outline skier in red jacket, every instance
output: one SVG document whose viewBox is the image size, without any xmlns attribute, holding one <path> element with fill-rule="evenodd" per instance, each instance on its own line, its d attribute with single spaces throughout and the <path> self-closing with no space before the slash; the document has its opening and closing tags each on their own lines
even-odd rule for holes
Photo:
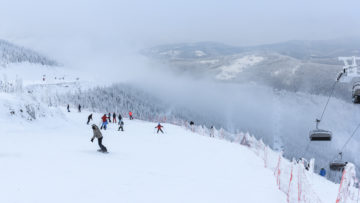
<svg viewBox="0 0 360 203">
<path fill-rule="evenodd" d="M 133 120 L 133 114 L 130 110 L 129 112 L 129 119 L 132 120 Z"/>
<path fill-rule="evenodd" d="M 104 130 L 106 130 L 108 122 L 107 120 L 108 118 L 105 113 L 102 118 L 102 123 L 103 121 L 101 128 L 100 129 L 104 128 Z"/>
<path fill-rule="evenodd" d="M 157 132 L 158 134 L 160 130 L 162 134 L 163 133 L 164 133 L 162 129 L 163 127 L 159 122 L 158 125 L 154 128 L 157 128 Z"/>
</svg>

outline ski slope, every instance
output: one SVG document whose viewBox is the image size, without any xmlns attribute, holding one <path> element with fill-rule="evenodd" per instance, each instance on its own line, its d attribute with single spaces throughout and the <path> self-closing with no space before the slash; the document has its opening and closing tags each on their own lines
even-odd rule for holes
<svg viewBox="0 0 360 203">
<path fill-rule="evenodd" d="M 63 111 L 58 115 L 39 119 L 30 122 L 15 116 L 0 117 L 2 125 L 1 131 L 0 170 L 0 202 L 17 203 L 47 203 L 80 202 L 93 203 L 104 202 L 108 203 L 129 202 L 256 202 L 278 203 L 286 202 L 286 195 L 278 190 L 272 171 L 264 168 L 263 161 L 246 147 L 224 141 L 201 136 L 193 133 L 181 127 L 168 124 L 164 124 L 166 134 L 155 134 L 156 123 L 125 119 L 125 132 L 117 132 L 117 125 L 110 123 L 108 130 L 102 131 L 104 136 L 103 144 L 109 149 L 109 155 L 97 152 L 98 146 L 96 142 L 90 142 L 92 131 L 90 125 L 86 125 L 88 112 L 79 113 L 72 109 L 71 114 Z M 101 115 L 94 114 L 94 123 L 99 124 Z"/>
</svg>

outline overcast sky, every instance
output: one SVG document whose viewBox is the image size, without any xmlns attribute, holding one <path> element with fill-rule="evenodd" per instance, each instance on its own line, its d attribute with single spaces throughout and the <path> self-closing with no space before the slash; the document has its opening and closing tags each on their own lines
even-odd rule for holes
<svg viewBox="0 0 360 203">
<path fill-rule="evenodd" d="M 114 47 L 127 46 L 139 47 L 178 42 L 214 41 L 234 45 L 249 45 L 276 42 L 297 39 L 321 39 L 340 38 L 360 35 L 360 0 L 265 0 L 261 1 L 251 0 L 225 0 L 221 1 L 205 0 L 142 0 L 123 1 L 117 0 L 52 0 L 0 0 L 0 38 L 27 44 L 37 44 L 37 49 L 42 49 L 52 43 L 66 44 L 72 41 L 98 49 L 110 49 Z"/>
</svg>

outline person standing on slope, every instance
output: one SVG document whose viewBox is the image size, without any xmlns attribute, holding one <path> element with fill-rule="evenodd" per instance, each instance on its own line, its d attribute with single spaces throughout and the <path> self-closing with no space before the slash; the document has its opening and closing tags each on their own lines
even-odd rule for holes
<svg viewBox="0 0 360 203">
<path fill-rule="evenodd" d="M 70 107 L 68 103 L 67 107 L 67 111 L 70 112 Z"/>
<path fill-rule="evenodd" d="M 116 124 L 117 123 L 116 118 L 116 113 L 114 111 L 113 116 L 113 123 Z"/>
<path fill-rule="evenodd" d="M 106 130 L 108 122 L 107 119 L 108 118 L 105 113 L 102 118 L 102 125 L 100 129 L 103 129 L 103 127 L 105 131 Z"/>
<path fill-rule="evenodd" d="M 93 120 L 92 115 L 91 113 L 88 117 L 87 125 L 89 125 L 90 120 Z"/>
<path fill-rule="evenodd" d="M 122 117 L 120 113 L 119 112 L 118 117 L 119 122 L 122 121 Z"/>
<path fill-rule="evenodd" d="M 108 117 L 110 124 L 111 122 L 111 113 L 108 113 Z"/>
<path fill-rule="evenodd" d="M 79 103 L 78 108 L 78 112 L 81 112 L 81 105 Z"/>
<path fill-rule="evenodd" d="M 98 125 L 97 127 L 94 123 L 92 126 L 93 133 L 93 137 L 91 138 L 91 142 L 93 142 L 96 137 L 98 140 L 98 144 L 100 148 L 98 151 L 105 152 L 107 152 L 107 148 L 102 144 L 103 137 L 101 132 L 98 127 Z"/>
<path fill-rule="evenodd" d="M 163 127 L 159 122 L 158 125 L 154 128 L 157 128 L 157 132 L 158 134 L 160 130 L 162 134 L 163 133 L 164 133 L 162 129 Z"/>
<path fill-rule="evenodd" d="M 121 131 L 119 130 L 124 131 L 123 126 L 124 128 L 124 122 L 121 120 L 119 120 L 119 126 L 118 131 Z"/>
<path fill-rule="evenodd" d="M 210 137 L 214 137 L 215 129 L 214 131 L 214 126 L 211 126 L 210 129 Z"/>
<path fill-rule="evenodd" d="M 130 110 L 129 112 L 129 119 L 132 120 L 133 120 L 133 114 Z"/>
<path fill-rule="evenodd" d="M 323 168 L 321 168 L 319 175 L 325 177 L 326 175 L 326 170 Z"/>
</svg>

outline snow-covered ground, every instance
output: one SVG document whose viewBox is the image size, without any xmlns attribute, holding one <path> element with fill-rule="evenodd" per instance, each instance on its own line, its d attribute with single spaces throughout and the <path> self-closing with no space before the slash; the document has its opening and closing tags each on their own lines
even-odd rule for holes
<svg viewBox="0 0 360 203">
<path fill-rule="evenodd" d="M 49 202 L 85 202 L 89 203 L 108 202 L 253 202 L 286 202 L 286 195 L 277 189 L 275 178 L 270 170 L 264 168 L 263 163 L 254 153 L 242 146 L 198 135 L 177 126 L 165 124 L 165 134 L 155 134 L 155 123 L 146 122 L 137 120 L 130 121 L 125 119 L 125 132 L 118 132 L 116 124 L 110 124 L 108 130 L 102 131 L 104 136 L 104 144 L 109 150 L 109 154 L 100 153 L 96 151 L 98 147 L 96 142 L 89 142 L 93 132 L 86 122 L 88 112 L 79 113 L 74 110 L 70 113 L 64 112 L 57 116 L 29 122 L 15 116 L 2 117 L 1 139 L 2 145 L 0 152 L 1 169 L 0 178 L 0 202 L 36 203 Z M 100 115 L 94 115 L 95 123 L 99 125 Z"/>
<path fill-rule="evenodd" d="M 237 74 L 238 74 L 245 70 L 243 69 L 249 68 L 254 65 L 264 60 L 264 58 L 260 56 L 251 55 L 247 55 L 240 58 L 238 58 L 231 62 L 231 64 L 227 65 L 220 66 L 218 69 L 220 70 L 220 73 L 216 75 L 216 79 L 221 80 L 229 80 L 235 78 L 236 78 Z"/>
</svg>

